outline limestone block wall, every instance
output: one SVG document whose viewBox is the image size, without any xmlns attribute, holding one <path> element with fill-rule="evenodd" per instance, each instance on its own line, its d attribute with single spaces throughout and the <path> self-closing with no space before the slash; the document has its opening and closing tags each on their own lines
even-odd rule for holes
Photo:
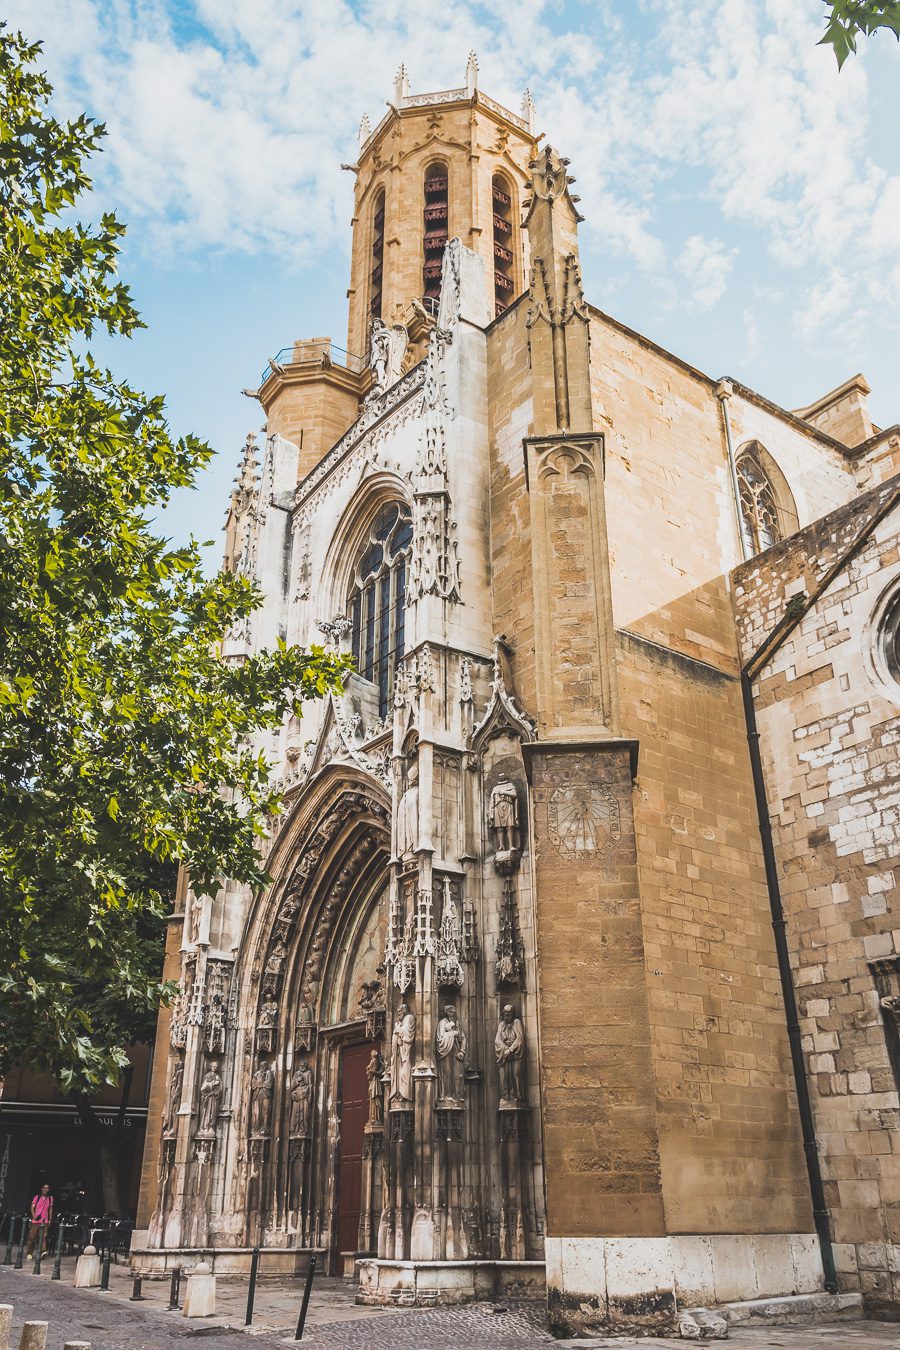
<svg viewBox="0 0 900 1350">
<path fill-rule="evenodd" d="M 739 682 L 734 675 L 621 632 L 618 649 L 623 731 L 640 742 L 635 817 L 664 1199 L 668 1232 L 696 1234 L 810 1233 L 812 1220 L 750 773 Z"/>
<path fill-rule="evenodd" d="M 885 607 L 900 587 L 900 508 L 890 511 L 760 674 L 754 689 L 769 802 L 799 1002 L 803 1039 L 840 1281 L 844 1289 L 863 1291 L 871 1307 L 900 1302 L 900 1126 L 898 1065 L 890 1065 L 891 1017 L 881 998 L 900 993 L 900 912 L 896 886 L 900 873 L 900 686 L 879 653 L 879 628 Z M 782 616 L 790 598 L 812 590 L 826 571 L 845 555 L 866 524 L 899 487 L 896 478 L 738 569 L 732 577 L 742 648 L 745 659 Z"/>
</svg>

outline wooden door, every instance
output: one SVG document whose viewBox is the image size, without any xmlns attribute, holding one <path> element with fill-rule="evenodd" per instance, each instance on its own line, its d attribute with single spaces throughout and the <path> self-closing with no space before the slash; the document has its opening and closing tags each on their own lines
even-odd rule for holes
<svg viewBox="0 0 900 1350">
<path fill-rule="evenodd" d="M 368 1115 L 368 1097 L 366 1069 L 371 1053 L 371 1043 L 345 1047 L 341 1054 L 341 1072 L 342 1094 L 340 1120 L 340 1142 L 338 1228 L 338 1252 L 355 1252 L 358 1248 L 358 1235 L 361 1206 L 362 1157 L 365 1125 Z"/>
</svg>

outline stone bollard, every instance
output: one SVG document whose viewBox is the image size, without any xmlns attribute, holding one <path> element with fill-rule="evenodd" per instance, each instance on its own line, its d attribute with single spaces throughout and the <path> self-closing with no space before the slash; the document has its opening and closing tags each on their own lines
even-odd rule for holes
<svg viewBox="0 0 900 1350">
<path fill-rule="evenodd" d="M 88 1245 L 77 1260 L 74 1282 L 74 1288 L 88 1288 L 99 1287 L 101 1280 L 101 1262 L 94 1246 Z"/>
<path fill-rule="evenodd" d="M 45 1321 L 26 1321 L 23 1326 L 18 1350 L 45 1350 L 49 1324 Z"/>
<path fill-rule="evenodd" d="M 91 1350 L 91 1343 L 79 1341 L 67 1341 L 62 1350 Z"/>
<path fill-rule="evenodd" d="M 13 1305 L 0 1305 L 0 1350 L 8 1350 L 9 1340 L 13 1311 Z"/>
<path fill-rule="evenodd" d="M 188 1276 L 183 1308 L 183 1317 L 204 1317 L 214 1315 L 216 1310 L 216 1278 L 207 1262 L 201 1260 Z"/>
</svg>

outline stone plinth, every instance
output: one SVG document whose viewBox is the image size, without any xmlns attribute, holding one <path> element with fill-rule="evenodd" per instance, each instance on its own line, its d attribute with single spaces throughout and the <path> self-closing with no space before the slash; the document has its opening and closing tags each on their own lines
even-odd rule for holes
<svg viewBox="0 0 900 1350">
<path fill-rule="evenodd" d="M 356 1266 L 359 1285 L 356 1302 L 369 1305 L 427 1306 L 437 1304 L 447 1305 L 492 1300 L 501 1297 L 541 1297 L 545 1291 L 545 1267 L 543 1261 L 400 1261 L 371 1258 L 357 1261 Z"/>
<path fill-rule="evenodd" d="M 183 1309 L 183 1316 L 189 1318 L 213 1316 L 216 1310 L 216 1277 L 211 1271 L 211 1266 L 205 1261 L 200 1261 L 188 1277 Z"/>
<path fill-rule="evenodd" d="M 45 1350 L 49 1324 L 45 1321 L 28 1321 L 23 1324 L 19 1345 L 19 1350 Z"/>
<path fill-rule="evenodd" d="M 88 1245 L 78 1259 L 75 1272 L 74 1287 L 79 1288 L 86 1288 L 99 1287 L 101 1280 L 101 1262 L 94 1246 Z"/>
<path fill-rule="evenodd" d="M 245 1278 L 249 1271 L 252 1257 L 252 1249 L 248 1247 L 223 1247 L 217 1248 L 180 1246 L 162 1249 L 152 1248 L 132 1248 L 130 1255 L 131 1274 L 151 1278 L 164 1278 L 177 1268 L 183 1268 L 199 1261 L 209 1264 L 212 1273 L 219 1278 Z M 305 1275 L 311 1254 L 315 1251 L 319 1268 L 323 1268 L 328 1254 L 322 1249 L 273 1247 L 261 1247 L 260 1252 L 266 1277 Z"/>
</svg>

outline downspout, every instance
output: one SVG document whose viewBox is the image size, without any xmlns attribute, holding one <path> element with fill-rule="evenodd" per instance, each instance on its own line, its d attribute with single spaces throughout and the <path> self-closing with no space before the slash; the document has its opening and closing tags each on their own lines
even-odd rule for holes
<svg viewBox="0 0 900 1350">
<path fill-rule="evenodd" d="M 803 1051 L 795 988 L 789 953 L 785 919 L 763 773 L 751 679 L 745 668 L 740 675 L 753 782 L 771 914 L 787 1028 L 815 1226 L 819 1242 L 826 1290 L 834 1294 L 838 1288 L 821 1167 Z"/>
<path fill-rule="evenodd" d="M 743 561 L 747 561 L 750 557 L 745 536 L 741 508 L 739 487 L 728 403 L 729 398 L 733 395 L 733 385 L 728 379 L 721 379 L 716 386 L 715 394 L 720 403 L 727 450 L 727 457 L 731 482 L 738 535 Z"/>
<path fill-rule="evenodd" d="M 795 986 L 787 938 L 786 924 L 760 748 L 760 739 L 752 688 L 755 679 L 835 579 L 859 553 L 880 522 L 900 504 L 900 488 L 895 488 L 882 501 L 838 560 L 828 568 L 810 594 L 798 594 L 788 602 L 784 615 L 741 669 L 741 685 L 752 777 L 793 1071 L 815 1226 L 820 1246 L 825 1286 L 828 1292 L 837 1292 L 838 1286 L 816 1133 L 802 1044 Z M 730 445 L 726 395 L 720 395 Z"/>
</svg>

